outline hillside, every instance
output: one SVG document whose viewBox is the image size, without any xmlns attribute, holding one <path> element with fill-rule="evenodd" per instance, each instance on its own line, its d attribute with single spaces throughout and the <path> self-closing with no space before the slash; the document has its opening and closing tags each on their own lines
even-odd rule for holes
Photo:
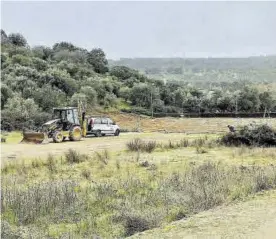
<svg viewBox="0 0 276 239">
<path fill-rule="evenodd" d="M 109 60 L 109 65 L 124 65 L 138 70 L 146 74 L 151 77 L 156 77 L 160 79 L 170 79 L 191 82 L 199 82 L 203 83 L 218 82 L 230 83 L 237 80 L 242 80 L 260 83 L 271 82 L 275 82 L 276 72 L 275 70 L 276 66 L 276 56 L 257 56 L 259 57 L 237 58 L 122 58 L 116 61 Z"/>
<path fill-rule="evenodd" d="M 137 113 L 151 115 L 152 112 L 161 114 L 190 112 L 194 113 L 205 112 L 237 112 L 275 111 L 276 107 L 275 90 L 269 82 L 275 82 L 275 57 L 253 58 L 253 60 L 233 59 L 203 59 L 136 59 L 130 60 L 126 59 L 119 62 L 108 62 L 105 52 L 101 48 L 85 49 L 65 41 L 55 43 L 53 46 L 40 46 L 30 47 L 26 38 L 20 33 L 7 33 L 1 29 L 1 86 L 2 128 L 6 127 L 17 129 L 25 127 L 37 127 L 51 117 L 52 108 L 60 106 L 77 106 L 81 101 L 89 113 L 96 108 L 109 112 L 113 110 L 129 110 Z M 159 73 L 152 73 L 145 69 L 153 66 L 159 68 Z M 261 88 L 259 84 L 252 84 L 252 82 L 261 82 Z"/>
</svg>

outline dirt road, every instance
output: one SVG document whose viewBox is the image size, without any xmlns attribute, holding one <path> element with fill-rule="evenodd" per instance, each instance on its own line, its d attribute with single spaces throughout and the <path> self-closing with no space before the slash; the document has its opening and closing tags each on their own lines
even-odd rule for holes
<svg viewBox="0 0 276 239">
<path fill-rule="evenodd" d="M 24 144 L 14 143 L 1 144 L 1 160 L 11 159 L 28 158 L 32 158 L 45 157 L 50 153 L 54 155 L 60 155 L 69 149 L 74 149 L 80 152 L 88 154 L 105 149 L 110 149 L 108 150 L 115 151 L 122 150 L 126 149 L 126 143 L 130 140 L 136 137 L 142 138 L 146 140 L 155 140 L 159 142 L 163 141 L 174 140 L 179 140 L 186 136 L 183 134 L 179 134 L 147 133 L 125 133 L 117 137 L 111 136 L 107 136 L 98 138 L 94 137 L 89 137 L 82 140 L 78 142 L 72 142 L 68 141 L 61 143 L 53 143 L 36 145 L 32 144 Z"/>
<path fill-rule="evenodd" d="M 224 206 L 200 213 L 186 220 L 182 220 L 163 227 L 162 229 L 156 229 L 135 235 L 130 238 L 145 238 L 149 239 L 157 238 L 161 239 L 170 238 L 183 238 L 188 239 L 196 238 L 229 239 L 245 238 L 248 239 L 276 239 L 276 191 L 272 191 L 245 202 L 240 202 L 236 204 L 228 206 Z"/>
</svg>

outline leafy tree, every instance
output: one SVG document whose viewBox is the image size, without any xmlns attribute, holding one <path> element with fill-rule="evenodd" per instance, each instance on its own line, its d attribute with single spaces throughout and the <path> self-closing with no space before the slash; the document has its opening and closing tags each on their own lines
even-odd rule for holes
<svg viewBox="0 0 276 239">
<path fill-rule="evenodd" d="M 177 89 L 177 90 L 173 92 L 173 95 L 175 106 L 181 107 L 182 109 L 183 105 L 183 104 L 185 100 L 185 91 L 184 93 L 183 89 L 179 89 L 181 88 Z"/>
<path fill-rule="evenodd" d="M 9 43 L 10 41 L 13 45 L 21 47 L 26 47 L 27 45 L 27 41 L 22 34 L 18 33 L 12 33 L 8 35 Z"/>
<path fill-rule="evenodd" d="M 53 50 L 51 48 L 43 46 L 36 46 L 32 48 L 32 52 L 34 56 L 39 58 L 43 60 L 48 60 L 52 57 L 53 53 Z"/>
<path fill-rule="evenodd" d="M 123 98 L 126 102 L 127 101 L 130 99 L 131 93 L 131 88 L 127 87 L 122 87 L 121 89 L 120 87 L 119 93 L 119 97 Z"/>
<path fill-rule="evenodd" d="M 13 55 L 11 59 L 11 62 L 14 64 L 18 64 L 24 66 L 32 66 L 32 62 L 31 58 L 23 55 L 15 54 L 17 55 Z"/>
<path fill-rule="evenodd" d="M 83 81 L 91 77 L 96 75 L 96 73 L 90 68 L 86 66 L 80 66 L 79 65 L 78 70 L 75 75 L 74 77 L 80 81 Z"/>
<path fill-rule="evenodd" d="M 57 88 L 65 92 L 68 96 L 72 96 L 77 90 L 77 88 L 78 88 L 75 80 L 71 78 L 69 74 L 65 71 L 62 71 L 56 68 L 54 68 L 46 71 L 39 80 L 40 84 L 51 84 L 52 86 Z"/>
<path fill-rule="evenodd" d="M 7 65 L 8 61 L 8 57 L 7 54 L 1 53 L 1 69 L 4 69 Z"/>
<path fill-rule="evenodd" d="M 135 77 L 133 76 L 125 80 L 124 84 L 129 87 L 132 88 L 135 84 L 139 83 L 139 80 Z"/>
<path fill-rule="evenodd" d="M 22 98 L 19 94 L 15 94 L 12 98 L 9 98 L 5 106 L 3 113 L 5 119 L 9 119 L 9 120 L 14 126 L 18 123 L 20 123 L 25 122 L 34 118 L 39 111 L 38 105 L 35 103 L 33 99 L 26 99 Z"/>
<path fill-rule="evenodd" d="M 32 64 L 38 72 L 39 71 L 45 71 L 47 70 L 49 66 L 47 62 L 47 61 L 41 59 L 37 57 L 33 57 L 32 60 Z"/>
<path fill-rule="evenodd" d="M 260 106 L 260 104 L 259 93 L 257 89 L 246 86 L 246 87 L 243 88 L 238 98 L 238 105 L 239 109 L 245 112 L 251 112 L 258 111 Z"/>
<path fill-rule="evenodd" d="M 97 92 L 92 87 L 88 86 L 83 86 L 82 88 L 81 86 L 80 93 L 81 93 L 85 95 L 87 100 L 88 105 L 94 106 L 95 104 L 96 106 L 97 100 Z"/>
<path fill-rule="evenodd" d="M 276 105 L 276 101 L 274 97 L 273 99 L 273 93 L 269 91 L 264 91 L 266 92 L 263 92 L 259 94 L 260 104 L 260 109 L 264 111 L 269 111 L 275 107 Z"/>
<path fill-rule="evenodd" d="M 62 41 L 64 42 L 55 43 L 53 46 L 53 50 L 57 52 L 60 51 L 64 50 L 69 51 L 73 51 L 77 50 L 77 47 L 72 44 L 73 43 L 66 42 Z"/>
<path fill-rule="evenodd" d="M 103 50 L 99 48 L 94 48 L 96 49 L 92 49 L 88 54 L 88 60 L 87 58 L 88 63 L 92 65 L 94 69 L 94 71 L 98 73 L 103 74 L 107 72 L 108 72 L 108 62 L 106 58 L 106 56 Z"/>
<path fill-rule="evenodd" d="M 15 55 L 20 55 L 28 57 L 31 57 L 32 55 L 32 53 L 29 48 L 16 46 L 12 45 L 9 48 L 8 53 L 9 57 L 11 57 Z"/>
<path fill-rule="evenodd" d="M 110 75 L 116 76 L 119 79 L 124 81 L 132 77 L 137 78 L 138 78 L 137 76 L 139 75 L 138 71 L 135 70 L 125 66 L 115 66 L 113 67 L 112 67 L 110 71 Z"/>
<path fill-rule="evenodd" d="M 76 93 L 72 96 L 71 101 L 71 105 L 77 107 L 79 102 L 81 102 L 86 105 L 87 105 L 88 101 L 87 103 L 87 98 L 85 94 L 81 93 Z"/>
<path fill-rule="evenodd" d="M 158 99 L 157 99 L 153 101 L 153 111 L 156 112 L 164 112 L 165 110 L 164 102 L 162 100 Z"/>
<path fill-rule="evenodd" d="M 174 99 L 173 94 L 170 90 L 170 89 L 166 87 L 162 87 L 160 93 L 160 97 L 162 101 L 163 101 L 165 105 L 172 105 L 174 103 Z"/>
<path fill-rule="evenodd" d="M 3 108 L 8 100 L 8 99 L 12 97 L 12 90 L 5 84 L 1 83 L 1 106 L 2 110 Z"/>
<path fill-rule="evenodd" d="M 1 29 L 1 44 L 4 44 L 9 43 L 9 40 L 7 35 L 3 29 Z"/>
<path fill-rule="evenodd" d="M 104 99 L 104 107 L 107 108 L 112 107 L 116 107 L 118 105 L 118 101 L 116 96 L 112 93 L 107 93 Z"/>
<path fill-rule="evenodd" d="M 38 71 L 35 69 L 30 67 L 24 66 L 22 66 L 17 64 L 12 66 L 10 66 L 5 69 L 5 73 L 7 74 L 11 74 L 17 76 L 24 76 L 29 79 L 34 81 L 39 79 L 40 75 Z"/>
<path fill-rule="evenodd" d="M 66 50 L 61 50 L 53 54 L 53 59 L 58 62 L 62 61 L 66 61 L 72 63 L 86 63 L 87 59 L 87 54 L 83 52 L 78 50 L 74 51 Z"/>
<path fill-rule="evenodd" d="M 52 108 L 60 106 L 66 106 L 66 94 L 62 91 L 59 89 L 53 88 L 51 85 L 47 84 L 40 88 L 36 88 L 33 92 L 33 97 L 35 101 L 43 111 L 48 112 L 49 112 L 53 109 Z"/>
<path fill-rule="evenodd" d="M 160 99 L 159 93 L 157 89 L 148 85 L 144 83 L 138 83 L 140 84 L 136 84 L 132 89 L 130 100 L 131 100 L 133 105 L 136 105 L 142 107 L 150 108 L 151 104 L 153 100 Z"/>
<path fill-rule="evenodd" d="M 234 111 L 232 110 L 236 107 L 235 106 L 233 103 L 231 96 L 227 94 L 224 95 L 217 99 L 217 106 L 219 110 L 220 108 L 220 110 L 225 112 L 226 111 Z"/>
</svg>

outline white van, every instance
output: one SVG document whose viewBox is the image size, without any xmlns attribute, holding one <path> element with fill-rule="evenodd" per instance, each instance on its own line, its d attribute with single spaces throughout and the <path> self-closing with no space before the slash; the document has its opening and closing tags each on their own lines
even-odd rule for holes
<svg viewBox="0 0 276 239">
<path fill-rule="evenodd" d="M 108 135 L 110 135 L 119 136 L 120 132 L 120 130 L 119 126 L 108 117 L 90 117 L 92 118 L 88 118 L 88 123 L 87 121 L 88 126 L 87 131 L 88 134 L 93 134 L 97 137 Z"/>
</svg>

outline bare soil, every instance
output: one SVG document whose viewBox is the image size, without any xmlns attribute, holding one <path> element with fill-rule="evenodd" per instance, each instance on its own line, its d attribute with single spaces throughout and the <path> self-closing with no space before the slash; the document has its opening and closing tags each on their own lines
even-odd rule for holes
<svg viewBox="0 0 276 239">
<path fill-rule="evenodd" d="M 159 142 L 171 140 L 179 140 L 186 136 L 184 134 L 180 134 L 176 133 L 172 134 L 154 133 L 122 133 L 119 137 L 111 136 L 107 136 L 98 138 L 93 136 L 85 138 L 80 141 L 76 142 L 67 141 L 60 143 L 55 143 L 51 142 L 47 144 L 20 144 L 20 138 L 18 142 L 10 143 L 5 143 L 1 144 L 1 160 L 11 159 L 9 160 L 24 158 L 41 158 L 45 157 L 49 154 L 57 155 L 61 155 L 65 152 L 70 149 L 74 149 L 82 153 L 91 154 L 96 151 L 107 149 L 111 151 L 117 151 L 126 149 L 126 143 L 130 140 L 136 137 L 142 138 L 146 140 L 155 140 Z"/>
</svg>

